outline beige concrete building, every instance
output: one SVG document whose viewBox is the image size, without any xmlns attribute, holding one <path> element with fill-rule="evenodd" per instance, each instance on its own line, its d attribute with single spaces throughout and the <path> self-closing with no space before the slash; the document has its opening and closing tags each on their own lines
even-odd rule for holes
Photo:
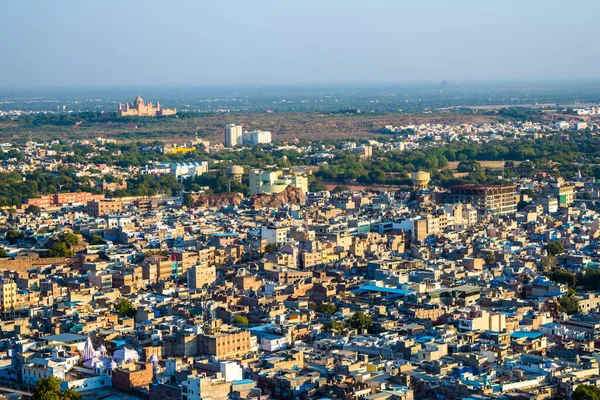
<svg viewBox="0 0 600 400">
<path fill-rule="evenodd" d="M 97 217 L 103 216 L 109 214 L 115 214 L 121 212 L 122 208 L 122 202 L 118 200 L 106 199 L 87 201 L 86 211 L 90 216 Z"/>
<path fill-rule="evenodd" d="M 210 266 L 206 264 L 201 264 L 193 266 L 187 270 L 188 287 L 191 289 L 198 289 L 202 288 L 206 285 L 209 286 L 213 284 L 216 280 L 216 270 L 215 266 Z"/>
<path fill-rule="evenodd" d="M 251 339 L 249 331 L 241 330 L 236 332 L 222 332 L 210 335 L 211 334 L 203 334 L 198 337 L 199 353 L 205 355 L 214 355 L 220 359 L 239 358 L 249 352 L 251 348 Z"/>
<path fill-rule="evenodd" d="M 459 318 L 459 324 L 458 326 L 460 330 L 485 332 L 486 331 L 495 331 L 500 332 L 506 329 L 506 315 L 501 313 L 492 313 L 475 306 L 471 308 L 470 313 Z"/>
<path fill-rule="evenodd" d="M 286 175 L 281 171 L 273 171 L 251 170 L 249 177 L 250 194 L 260 193 L 277 194 L 285 190 L 289 185 L 293 185 L 306 193 L 308 192 L 308 179 L 306 176 L 295 174 Z"/>
</svg>

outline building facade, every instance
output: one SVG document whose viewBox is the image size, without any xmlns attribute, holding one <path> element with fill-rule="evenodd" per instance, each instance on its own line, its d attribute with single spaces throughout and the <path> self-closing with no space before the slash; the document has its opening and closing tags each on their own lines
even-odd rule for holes
<svg viewBox="0 0 600 400">
<path fill-rule="evenodd" d="M 244 133 L 242 137 L 244 145 L 249 145 L 270 144 L 272 140 L 271 132 L 267 131 L 255 130 L 248 132 Z"/>
<path fill-rule="evenodd" d="M 90 216 L 97 217 L 103 216 L 109 214 L 113 214 L 120 213 L 122 209 L 122 202 L 118 200 L 106 199 L 99 200 L 87 201 L 86 211 Z"/>
<path fill-rule="evenodd" d="M 124 103 L 126 104 L 119 103 L 118 108 L 118 114 L 123 117 L 126 116 L 150 116 L 148 117 L 175 115 L 176 113 L 176 109 L 166 109 L 161 107 L 160 103 L 157 102 L 155 107 L 152 102 L 147 103 L 146 104 L 139 94 L 133 103 Z"/>
<path fill-rule="evenodd" d="M 515 185 L 459 185 L 451 188 L 450 195 L 450 203 L 464 203 L 471 204 L 477 211 L 479 215 L 505 215 L 514 214 L 517 210 L 517 194 Z"/>
<path fill-rule="evenodd" d="M 250 194 L 261 193 L 275 194 L 280 193 L 285 190 L 287 186 L 292 185 L 300 189 L 305 193 L 308 193 L 308 179 L 306 176 L 293 174 L 288 175 L 284 175 L 282 171 L 273 171 L 251 170 L 249 176 Z"/>
<path fill-rule="evenodd" d="M 225 147 L 234 147 L 242 143 L 243 134 L 242 129 L 243 129 L 242 125 L 226 124 L 224 132 L 224 143 Z"/>
</svg>

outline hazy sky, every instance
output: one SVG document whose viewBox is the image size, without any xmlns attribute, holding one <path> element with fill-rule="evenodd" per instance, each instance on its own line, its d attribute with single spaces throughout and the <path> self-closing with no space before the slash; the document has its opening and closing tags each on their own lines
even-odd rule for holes
<svg viewBox="0 0 600 400">
<path fill-rule="evenodd" d="M 597 43 L 600 37 L 600 0 L 271 0 L 175 0 L 165 1 L 143 0 L 0 0 L 0 88 L 29 87 L 153 85 L 248 85 L 314 83 L 347 83 L 441 81 L 592 79 L 600 78 L 600 54 Z"/>
</svg>

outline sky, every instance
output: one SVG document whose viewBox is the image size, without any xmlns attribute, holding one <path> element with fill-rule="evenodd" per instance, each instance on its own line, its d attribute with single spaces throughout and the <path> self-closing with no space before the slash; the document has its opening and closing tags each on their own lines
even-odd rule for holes
<svg viewBox="0 0 600 400">
<path fill-rule="evenodd" d="M 596 42 L 600 36 L 600 0 L 340 0 L 143 0 L 51 0 L 0 1 L 0 88 L 158 86 L 199 86 L 398 83 L 456 81 L 584 80 L 600 78 L 600 54 Z"/>
</svg>

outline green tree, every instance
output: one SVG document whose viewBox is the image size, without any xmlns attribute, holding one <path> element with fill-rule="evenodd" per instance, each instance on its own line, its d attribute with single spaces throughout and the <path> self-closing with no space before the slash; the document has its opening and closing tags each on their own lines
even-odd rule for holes
<svg viewBox="0 0 600 400">
<path fill-rule="evenodd" d="M 65 242 L 59 241 L 54 241 L 51 245 L 49 249 L 49 253 L 48 253 L 50 257 L 72 257 L 75 253 L 69 248 Z"/>
<path fill-rule="evenodd" d="M 26 213 L 29 214 L 34 214 L 39 215 L 41 211 L 41 208 L 38 206 L 33 205 L 29 205 L 25 210 Z"/>
<path fill-rule="evenodd" d="M 330 315 L 335 313 L 338 309 L 336 305 L 332 303 L 321 303 L 316 310 L 322 313 L 328 314 Z"/>
<path fill-rule="evenodd" d="M 248 325 L 249 322 L 247 316 L 237 315 L 233 318 L 233 324 L 238 325 Z"/>
<path fill-rule="evenodd" d="M 72 257 L 74 254 L 73 247 L 79 243 L 79 237 L 71 232 L 67 232 L 62 234 L 56 239 L 50 242 L 49 252 L 49 256 L 54 257 Z"/>
<path fill-rule="evenodd" d="M 546 274 L 549 279 L 555 282 L 568 284 L 570 288 L 574 288 L 577 283 L 577 275 L 562 268 L 556 269 Z"/>
<path fill-rule="evenodd" d="M 371 316 L 367 315 L 360 311 L 356 311 L 348 321 L 348 324 L 353 328 L 360 330 L 367 329 L 372 326 L 373 322 Z"/>
<path fill-rule="evenodd" d="M 193 197 L 189 196 L 190 195 L 185 195 L 183 201 L 183 205 L 184 205 L 188 208 L 192 208 L 194 201 Z"/>
<path fill-rule="evenodd" d="M 92 234 L 90 237 L 89 244 L 92 245 L 99 245 L 104 243 L 104 242 L 101 236 L 96 234 Z"/>
<path fill-rule="evenodd" d="M 600 400 L 600 388 L 593 385 L 584 384 L 582 385 L 578 385 L 577 389 L 573 393 L 573 400 Z"/>
<path fill-rule="evenodd" d="M 350 187 L 349 187 L 345 185 L 338 185 L 330 192 L 333 193 L 338 193 L 346 191 L 350 191 L 351 190 Z"/>
<path fill-rule="evenodd" d="M 48 378 L 39 378 L 33 391 L 33 400 L 81 400 L 83 396 L 72 389 L 68 389 L 67 391 L 61 392 L 61 380 L 56 377 L 52 377 Z"/>
<path fill-rule="evenodd" d="M 547 270 L 553 268 L 556 264 L 556 262 L 555 257 L 550 256 L 546 256 L 541 258 L 541 263 L 544 270 Z"/>
<path fill-rule="evenodd" d="M 276 243 L 269 243 L 265 246 L 264 251 L 266 253 L 274 253 L 278 251 L 279 247 Z"/>
<path fill-rule="evenodd" d="M 20 240 L 25 238 L 25 234 L 19 230 L 15 228 L 12 228 L 7 231 L 5 235 L 10 244 L 14 244 L 18 242 Z"/>
<path fill-rule="evenodd" d="M 569 315 L 577 314 L 579 310 L 579 306 L 577 298 L 573 294 L 568 294 L 560 297 L 559 302 L 561 312 L 565 312 Z"/>
<path fill-rule="evenodd" d="M 557 241 L 552 241 L 547 244 L 547 250 L 549 255 L 552 256 L 556 256 L 561 254 L 566 250 L 560 241 L 556 240 Z"/>
<path fill-rule="evenodd" d="M 326 323 L 325 324 L 325 330 L 331 332 L 335 334 L 340 334 L 343 330 L 345 328 L 345 324 L 343 321 L 339 321 L 333 320 Z"/>
<path fill-rule="evenodd" d="M 523 209 L 531 204 L 530 202 L 524 201 L 522 200 L 517 203 L 517 208 L 518 210 L 522 210 Z"/>
<path fill-rule="evenodd" d="M 66 244 L 68 248 L 70 248 L 78 244 L 79 242 L 79 237 L 71 232 L 68 232 L 60 236 L 60 240 Z"/>
<path fill-rule="evenodd" d="M 127 299 L 122 299 L 115 305 L 115 309 L 119 314 L 120 315 L 126 317 L 131 317 L 135 316 L 136 312 L 136 310 L 132 303 Z"/>
<path fill-rule="evenodd" d="M 496 257 L 494 252 L 490 251 L 488 252 L 487 252 L 484 259 L 486 264 L 488 265 L 495 264 L 496 262 Z"/>
<path fill-rule="evenodd" d="M 327 191 L 327 187 L 323 181 L 317 178 L 313 178 L 309 184 L 309 191 L 312 192 Z"/>
<path fill-rule="evenodd" d="M 8 257 L 8 253 L 6 251 L 3 247 L 0 247 L 0 258 L 6 258 Z"/>
</svg>

